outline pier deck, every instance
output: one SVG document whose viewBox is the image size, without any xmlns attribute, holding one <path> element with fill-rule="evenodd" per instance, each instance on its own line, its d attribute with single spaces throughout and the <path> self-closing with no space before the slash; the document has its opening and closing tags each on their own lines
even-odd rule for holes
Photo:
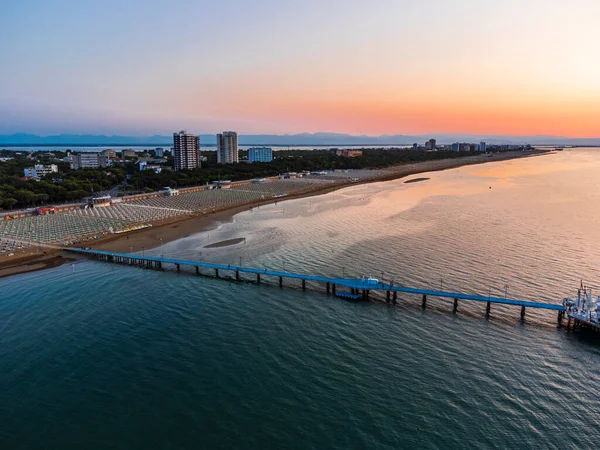
<svg viewBox="0 0 600 450">
<path fill-rule="evenodd" d="M 159 269 L 165 264 L 174 265 L 179 272 L 181 266 L 194 267 L 198 275 L 200 268 L 206 268 L 215 270 L 215 276 L 219 277 L 219 270 L 233 272 L 238 281 L 241 274 L 254 274 L 258 284 L 261 280 L 261 276 L 279 277 L 279 286 L 283 286 L 283 279 L 293 279 L 302 281 L 302 286 L 304 290 L 306 281 L 325 283 L 327 292 L 336 295 L 336 287 L 348 287 L 353 295 L 357 295 L 362 292 L 362 299 L 368 299 L 370 291 L 377 291 L 386 292 L 386 301 L 396 303 L 398 292 L 411 294 L 422 295 L 422 308 L 426 308 L 427 296 L 454 299 L 454 313 L 458 307 L 458 300 L 483 302 L 487 303 L 486 315 L 489 315 L 491 304 L 501 304 L 521 307 L 521 319 L 525 317 L 525 308 L 544 309 L 558 311 L 558 321 L 561 322 L 566 308 L 562 305 L 496 297 L 428 289 L 406 287 L 371 279 L 338 278 L 315 275 L 293 273 L 282 271 L 245 267 L 238 265 L 228 265 L 170 258 L 119 253 L 98 250 L 78 248 L 64 248 L 65 251 L 87 255 L 94 258 L 109 262 L 121 263 Z"/>
</svg>

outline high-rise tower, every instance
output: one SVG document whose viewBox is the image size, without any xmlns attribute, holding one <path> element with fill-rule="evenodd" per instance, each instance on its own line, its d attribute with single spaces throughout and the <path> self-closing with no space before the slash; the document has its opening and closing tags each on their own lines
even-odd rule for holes
<svg viewBox="0 0 600 450">
<path fill-rule="evenodd" d="M 222 133 L 217 135 L 217 162 L 226 164 L 227 163 L 239 163 L 238 148 L 238 137 L 236 132 L 230 131 L 225 131 Z"/>
<path fill-rule="evenodd" d="M 196 168 L 201 166 L 200 155 L 200 139 L 194 135 L 190 134 L 185 131 L 181 131 L 178 133 L 173 133 L 173 151 L 175 170 L 177 171 Z"/>
</svg>

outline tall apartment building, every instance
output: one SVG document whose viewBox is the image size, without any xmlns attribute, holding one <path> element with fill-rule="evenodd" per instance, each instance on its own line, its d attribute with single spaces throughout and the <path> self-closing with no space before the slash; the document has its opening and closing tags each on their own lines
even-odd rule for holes
<svg viewBox="0 0 600 450">
<path fill-rule="evenodd" d="M 200 138 L 183 130 L 178 133 L 173 133 L 173 153 L 175 169 L 177 171 L 201 167 L 200 150 Z"/>
<path fill-rule="evenodd" d="M 252 163 L 255 162 L 271 162 L 273 159 L 272 148 L 268 147 L 257 147 L 248 149 L 248 161 Z"/>
<path fill-rule="evenodd" d="M 479 146 L 479 150 L 482 152 L 486 152 L 487 150 L 487 146 L 486 142 L 482 142 L 484 141 L 480 142 Z"/>
<path fill-rule="evenodd" d="M 436 144 L 436 139 L 430 139 L 430 140 L 426 142 L 426 150 L 435 150 L 436 148 L 437 142 Z"/>
<path fill-rule="evenodd" d="M 217 163 L 239 163 L 238 144 L 238 137 L 236 132 L 230 131 L 225 131 L 221 134 L 217 134 Z"/>
<path fill-rule="evenodd" d="M 85 153 L 74 154 L 70 154 L 69 157 L 70 167 L 75 170 L 89 168 L 104 168 L 109 166 L 110 162 L 108 158 L 102 153 L 89 153 L 85 152 Z"/>
</svg>

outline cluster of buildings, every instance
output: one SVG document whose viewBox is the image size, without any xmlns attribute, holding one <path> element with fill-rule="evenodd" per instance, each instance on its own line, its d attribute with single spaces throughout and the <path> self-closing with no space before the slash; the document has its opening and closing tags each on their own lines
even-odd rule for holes
<svg viewBox="0 0 600 450">
<path fill-rule="evenodd" d="M 416 143 L 413 144 L 412 149 L 417 150 L 434 151 L 440 148 L 449 149 L 453 151 L 465 151 L 472 152 L 476 151 L 487 152 L 487 146 L 485 142 L 480 142 L 479 144 L 467 143 L 454 143 L 449 146 L 443 145 L 438 147 L 436 139 L 430 139 L 426 141 L 424 146 L 420 146 Z"/>
<path fill-rule="evenodd" d="M 450 147 L 452 151 L 467 151 L 472 152 L 477 151 L 486 152 L 487 148 L 487 144 L 484 142 L 480 142 L 479 144 L 465 143 L 460 143 L 456 142 L 458 143 L 453 143 Z"/>
<path fill-rule="evenodd" d="M 173 153 L 175 170 L 177 171 L 201 167 L 202 158 L 200 150 L 200 138 L 184 130 L 173 134 Z M 240 163 L 237 131 L 225 131 L 216 135 L 216 143 L 217 163 L 224 164 Z M 256 147 L 248 149 L 248 162 L 271 162 L 273 158 L 272 148 L 266 147 Z"/>
<path fill-rule="evenodd" d="M 141 156 L 132 149 L 124 149 L 119 153 L 112 149 L 107 149 L 100 152 L 83 152 L 75 154 L 68 152 L 66 162 L 69 162 L 71 169 L 75 170 L 82 169 L 90 169 L 107 168 L 114 162 L 123 162 L 128 160 L 141 158 L 142 162 L 160 164 L 167 161 L 164 159 L 152 159 L 150 154 L 146 151 Z M 166 151 L 162 148 L 157 148 L 153 150 L 157 158 L 164 158 Z"/>
</svg>

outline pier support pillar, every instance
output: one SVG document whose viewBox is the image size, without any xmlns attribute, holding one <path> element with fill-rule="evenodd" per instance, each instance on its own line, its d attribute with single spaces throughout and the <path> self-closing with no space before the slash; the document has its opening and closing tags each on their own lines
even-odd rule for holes
<svg viewBox="0 0 600 450">
<path fill-rule="evenodd" d="M 239 270 L 236 270 L 236 281 L 240 281 L 240 275 Z"/>
<path fill-rule="evenodd" d="M 176 269 L 178 273 L 180 270 L 180 264 L 176 264 Z"/>
<path fill-rule="evenodd" d="M 521 315 L 520 313 L 521 320 L 524 320 L 525 318 L 525 313 L 526 309 L 525 306 L 522 306 L 521 309 Z"/>
<path fill-rule="evenodd" d="M 366 290 L 366 299 L 369 300 L 370 292 L 370 290 Z"/>
<path fill-rule="evenodd" d="M 306 280 L 303 279 L 302 282 L 302 289 L 303 291 L 306 290 Z"/>
<path fill-rule="evenodd" d="M 215 270 L 215 277 L 218 278 L 219 278 L 219 270 L 217 267 Z"/>
<path fill-rule="evenodd" d="M 283 287 L 283 278 L 281 275 L 279 278 L 279 287 Z"/>
<path fill-rule="evenodd" d="M 426 294 L 423 294 L 422 299 L 422 308 L 425 309 L 426 307 L 427 298 Z"/>
<path fill-rule="evenodd" d="M 567 326 L 567 330 L 570 330 L 571 326 L 571 317 L 568 317 Z"/>
<path fill-rule="evenodd" d="M 456 297 L 454 300 L 453 313 L 457 313 L 458 305 L 458 300 Z"/>
<path fill-rule="evenodd" d="M 491 303 L 492 302 L 488 301 L 486 307 L 486 317 L 489 317 L 490 315 L 491 307 Z"/>
<path fill-rule="evenodd" d="M 329 294 L 330 292 L 330 284 L 328 281 L 326 284 L 326 293 Z"/>
<path fill-rule="evenodd" d="M 390 301 L 390 291 L 388 291 L 390 290 L 386 291 L 386 302 L 389 303 Z"/>
<path fill-rule="evenodd" d="M 257 284 L 260 284 L 261 282 L 260 274 L 257 274 Z"/>
<path fill-rule="evenodd" d="M 332 284 L 332 294 L 335 295 L 336 295 L 336 285 L 334 284 Z"/>
<path fill-rule="evenodd" d="M 195 268 L 196 275 L 200 275 L 199 268 L 197 265 Z"/>
<path fill-rule="evenodd" d="M 393 292 L 393 296 L 392 303 L 395 305 L 397 302 L 397 291 L 395 291 Z"/>
<path fill-rule="evenodd" d="M 363 300 L 367 301 L 366 300 L 368 299 L 367 290 L 363 290 L 362 292 L 362 296 Z"/>
<path fill-rule="evenodd" d="M 559 326 L 562 326 L 563 317 L 564 313 L 563 311 L 559 311 L 558 314 L 557 321 Z"/>
<path fill-rule="evenodd" d="M 158 263 L 158 268 L 162 270 L 162 263 L 160 260 Z"/>
</svg>

